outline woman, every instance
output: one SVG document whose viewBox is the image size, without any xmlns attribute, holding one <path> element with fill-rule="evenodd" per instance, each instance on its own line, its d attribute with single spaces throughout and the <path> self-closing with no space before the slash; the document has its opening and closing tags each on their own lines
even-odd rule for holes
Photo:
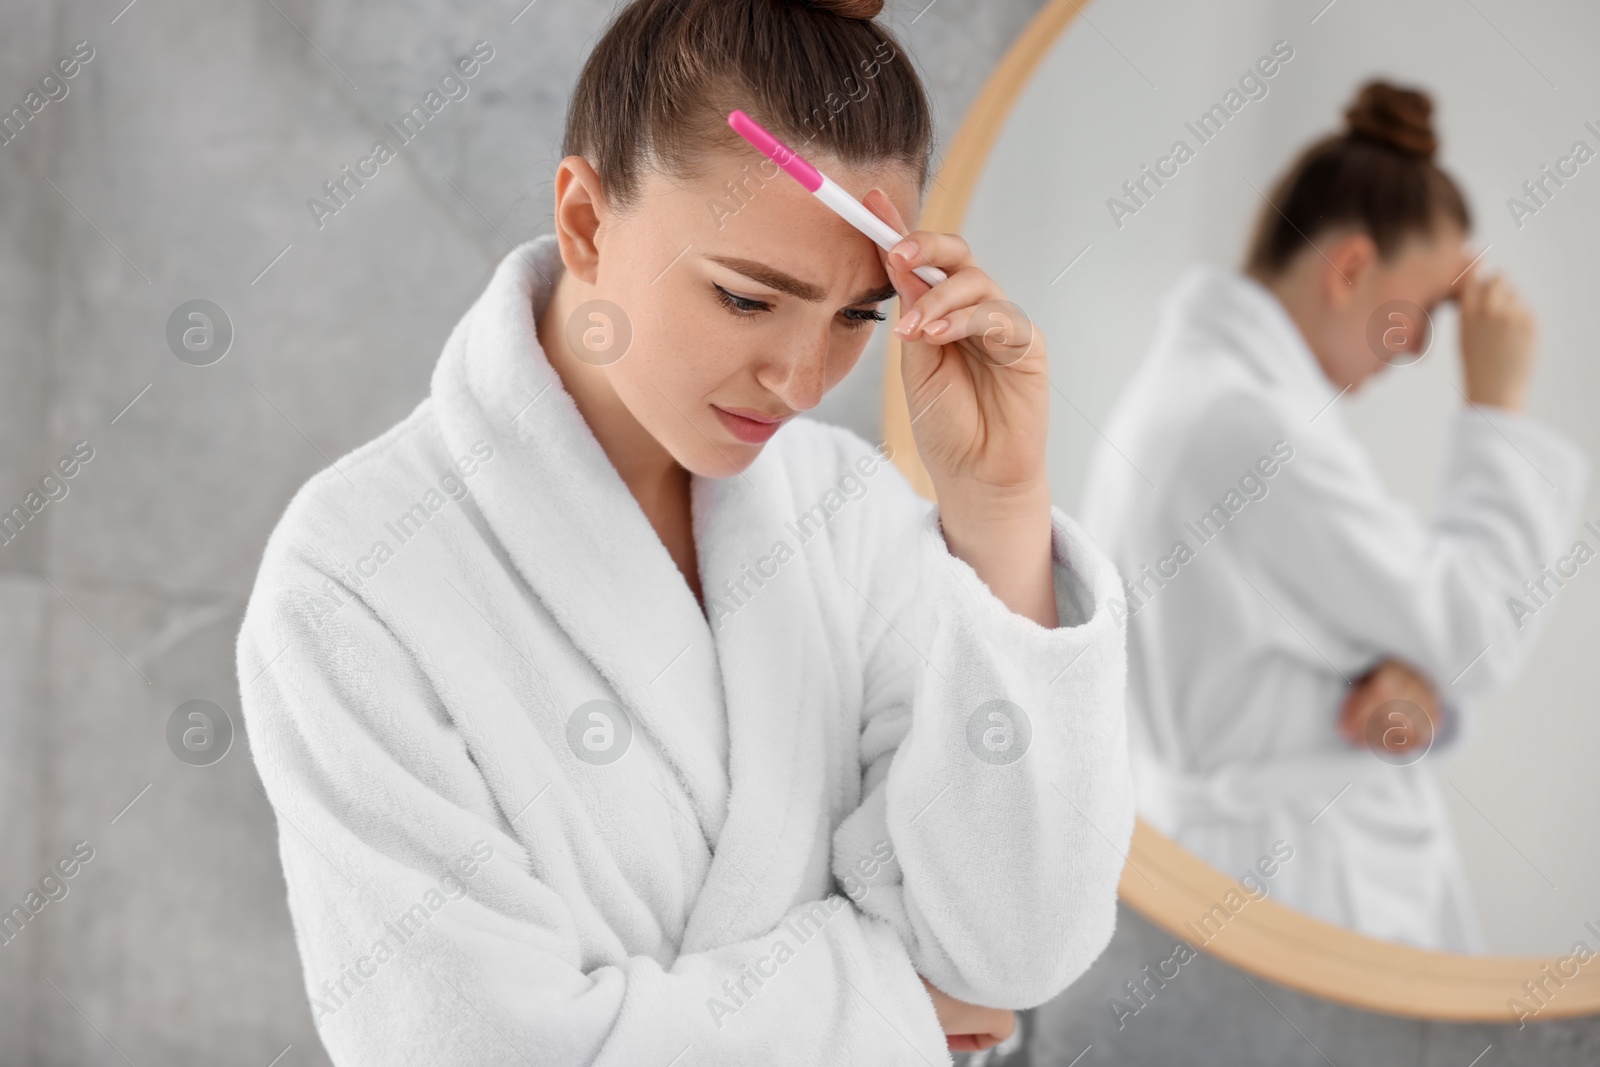
<svg viewBox="0 0 1600 1067">
<path fill-rule="evenodd" d="M 781 1064 L 937 1062 L 1006 1037 L 1014 1010 L 1043 1003 L 1083 972 L 1108 941 L 1133 811 L 1123 715 L 1124 632 L 1105 607 L 1118 590 L 1112 565 L 1047 497 L 1044 460 L 1048 391 L 1045 345 L 977 353 L 974 307 L 1004 297 L 957 236 L 917 230 L 891 258 L 736 138 L 725 117 L 741 106 L 905 233 L 926 182 L 932 124 L 923 87 L 866 0 L 636 0 L 621 8 L 585 65 L 572 101 L 555 189 L 554 234 L 516 248 L 448 339 L 426 400 L 402 423 L 309 481 L 271 536 L 238 644 L 238 665 L 253 754 L 282 826 L 280 849 L 313 1015 L 339 1064 Z M 800 418 L 857 363 L 883 300 L 898 293 L 916 444 L 940 494 L 934 509 L 877 450 L 847 431 Z M 910 271 L 931 262 L 950 276 L 932 290 Z"/>
<path fill-rule="evenodd" d="M 1094 455 L 1082 509 L 1086 528 L 1112 550 L 1127 589 L 1117 613 L 1129 616 L 1130 718 L 1141 814 L 1226 873 L 1278 866 L 1270 887 L 1282 902 L 1375 937 L 1464 952 L 1484 947 L 1439 790 L 1423 758 L 1439 715 L 1445 741 L 1474 703 L 1513 678 L 1545 618 L 1518 619 L 1506 601 L 1562 551 L 1584 496 L 1587 464 L 1575 447 L 1522 413 L 1535 336 L 1531 317 L 1503 278 L 1480 279 L 1464 246 L 1471 216 L 1459 188 L 1437 165 L 1427 96 L 1377 81 L 1363 87 L 1346 113 L 1347 128 L 1306 148 L 1267 197 L 1243 273 L 1210 266 L 1194 267 L 1166 298 L 1152 349 L 1105 430 L 1118 447 Z M 1465 401 L 1451 420 L 1437 516 L 1428 524 L 1386 491 L 1369 457 L 1345 423 L 1339 398 L 1391 365 L 1418 359 L 1427 346 L 1427 313 L 1450 299 L 1459 304 Z"/>
</svg>

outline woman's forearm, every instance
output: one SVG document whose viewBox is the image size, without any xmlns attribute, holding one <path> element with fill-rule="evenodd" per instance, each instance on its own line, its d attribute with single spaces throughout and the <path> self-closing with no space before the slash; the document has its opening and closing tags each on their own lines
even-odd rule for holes
<svg viewBox="0 0 1600 1067">
<path fill-rule="evenodd" d="M 1004 497 L 993 494 L 940 493 L 940 522 L 949 551 L 972 567 L 993 593 L 1013 611 L 1051 629 L 1059 625 L 1053 578 L 1051 505 L 1047 486 L 1041 485 Z"/>
</svg>

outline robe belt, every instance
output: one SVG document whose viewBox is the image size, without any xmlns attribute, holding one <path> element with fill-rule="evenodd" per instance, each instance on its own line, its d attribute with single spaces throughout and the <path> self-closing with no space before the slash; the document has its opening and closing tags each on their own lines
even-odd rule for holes
<svg viewBox="0 0 1600 1067">
<path fill-rule="evenodd" d="M 1199 818 L 1254 819 L 1289 808 L 1309 819 L 1314 818 L 1346 788 L 1393 769 L 1367 752 L 1288 756 L 1268 762 L 1234 762 L 1204 773 L 1183 772 L 1136 748 L 1131 753 L 1140 811 L 1158 827 L 1177 826 Z"/>
</svg>

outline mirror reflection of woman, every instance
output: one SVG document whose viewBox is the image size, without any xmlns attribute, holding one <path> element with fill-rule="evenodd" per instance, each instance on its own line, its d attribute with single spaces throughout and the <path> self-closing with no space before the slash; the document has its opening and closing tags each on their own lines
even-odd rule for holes
<svg viewBox="0 0 1600 1067">
<path fill-rule="evenodd" d="M 1472 217 L 1459 187 L 1438 165 L 1428 96 L 1377 81 L 1364 86 L 1346 112 L 1347 128 L 1310 145 L 1266 195 L 1243 272 L 1205 264 L 1188 271 L 1165 299 L 1152 348 L 1112 416 L 1087 478 L 1082 519 L 1123 572 L 1130 629 L 1130 713 L 1141 814 L 1225 873 L 1249 870 L 1281 840 L 1294 849 L 1270 888 L 1281 902 L 1376 937 L 1439 949 L 1483 952 L 1485 942 L 1427 752 L 1454 744 L 1478 702 L 1513 679 L 1550 612 L 1519 616 L 1506 603 L 1566 549 L 1585 493 L 1588 463 L 1574 445 L 1524 412 L 1536 344 L 1535 320 L 1504 276 L 1487 276 L 1465 244 Z M 1459 308 L 1463 402 L 1450 420 L 1436 513 L 1428 522 L 1391 495 L 1343 416 L 1341 397 L 1387 369 L 1422 357 L 1430 341 L 1428 320 L 1448 301 Z"/>
</svg>

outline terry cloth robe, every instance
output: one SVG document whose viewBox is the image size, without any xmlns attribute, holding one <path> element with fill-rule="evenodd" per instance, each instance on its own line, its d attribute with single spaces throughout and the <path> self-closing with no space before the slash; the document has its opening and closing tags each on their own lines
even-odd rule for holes
<svg viewBox="0 0 1600 1067">
<path fill-rule="evenodd" d="M 956 998 L 1018 1009 L 1044 1003 L 1085 971 L 1112 935 L 1117 885 L 1135 816 L 1123 712 L 1126 631 L 1106 607 L 1119 588 L 1114 568 L 1068 516 L 1052 508 L 1056 628 L 1011 612 L 943 542 L 936 509 L 858 435 L 800 417 L 783 426 L 741 475 L 692 481 L 692 514 L 706 613 L 541 352 L 534 323 L 562 266 L 553 236 L 514 249 L 448 339 L 424 402 L 399 425 L 309 480 L 270 537 L 236 647 L 243 711 L 260 777 L 277 814 L 288 901 L 314 1016 L 333 1061 L 345 1066 L 949 1064 L 946 1042 L 919 974 Z"/>
<path fill-rule="evenodd" d="M 1092 458 L 1081 510 L 1085 527 L 1111 552 L 1129 587 L 1116 612 L 1129 616 L 1129 718 L 1140 811 L 1159 829 L 1231 876 L 1274 861 L 1275 845 L 1293 853 L 1271 880 L 1270 891 L 1284 904 L 1377 938 L 1441 950 L 1483 952 L 1483 934 L 1433 766 L 1470 730 L 1474 704 L 1512 680 L 1552 610 L 1525 619 L 1507 603 L 1570 547 L 1589 472 L 1583 453 L 1553 430 L 1504 409 L 1461 405 L 1449 425 L 1436 514 L 1429 522 L 1389 493 L 1299 330 L 1272 292 L 1241 272 L 1200 264 L 1184 275 L 1164 300 L 1151 352 L 1104 427 L 1116 450 L 1101 446 Z M 1427 678 L 1445 709 L 1445 728 L 1431 751 L 1385 758 L 1345 741 L 1336 725 L 1351 682 L 1389 657 L 1402 660 Z"/>
</svg>

